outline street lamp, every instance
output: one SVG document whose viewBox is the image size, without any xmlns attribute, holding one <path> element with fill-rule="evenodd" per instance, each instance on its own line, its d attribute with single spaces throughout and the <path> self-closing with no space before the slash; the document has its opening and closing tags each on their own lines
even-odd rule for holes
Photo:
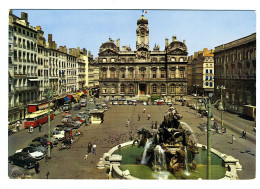
<svg viewBox="0 0 260 189">
<path fill-rule="evenodd" d="M 217 90 L 221 89 L 220 90 L 221 94 L 221 100 L 219 104 L 218 109 L 219 110 L 221 111 L 221 131 L 223 131 L 223 127 L 225 131 L 225 129 L 223 123 L 223 110 L 224 110 L 223 106 L 222 91 L 223 90 L 227 89 L 224 87 L 226 86 L 220 85 L 222 86 L 217 86 Z"/>
<path fill-rule="evenodd" d="M 211 98 L 213 94 L 211 93 L 209 93 L 209 96 L 207 100 L 205 98 L 204 103 L 204 108 L 202 107 L 203 105 L 202 103 L 201 109 L 205 109 L 206 111 L 206 106 L 208 111 L 207 124 L 207 179 L 211 179 L 211 105 L 210 98 Z"/>
<path fill-rule="evenodd" d="M 51 141 L 51 135 L 50 120 L 51 120 L 50 117 L 50 103 L 51 99 L 55 94 L 56 96 L 55 89 L 46 88 L 48 89 L 45 91 L 44 92 L 44 96 L 47 98 L 48 102 L 48 143 L 47 141 L 48 147 L 48 157 L 50 160 L 51 156 L 51 145 L 50 147 Z"/>
</svg>

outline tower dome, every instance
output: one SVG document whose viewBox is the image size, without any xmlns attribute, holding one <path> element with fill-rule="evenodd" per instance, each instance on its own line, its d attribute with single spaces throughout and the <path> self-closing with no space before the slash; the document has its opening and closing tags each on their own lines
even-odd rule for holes
<svg viewBox="0 0 260 189">
<path fill-rule="evenodd" d="M 148 24 L 148 19 L 146 17 L 145 18 L 143 14 L 137 21 L 137 24 Z"/>
</svg>

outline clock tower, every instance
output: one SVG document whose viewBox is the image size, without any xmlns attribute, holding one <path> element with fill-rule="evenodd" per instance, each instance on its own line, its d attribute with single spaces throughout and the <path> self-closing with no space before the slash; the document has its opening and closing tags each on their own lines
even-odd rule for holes
<svg viewBox="0 0 260 189">
<path fill-rule="evenodd" d="M 137 23 L 137 27 L 136 33 L 137 35 L 136 48 L 137 52 L 139 50 L 149 51 L 149 34 L 148 23 L 148 19 L 146 18 L 142 15 L 138 20 Z"/>
</svg>

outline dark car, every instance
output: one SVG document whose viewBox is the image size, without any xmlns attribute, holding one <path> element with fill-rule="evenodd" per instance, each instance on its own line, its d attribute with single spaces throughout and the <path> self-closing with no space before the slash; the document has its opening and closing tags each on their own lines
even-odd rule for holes
<svg viewBox="0 0 260 189">
<path fill-rule="evenodd" d="M 36 142 L 36 141 L 41 143 L 43 147 L 44 145 L 44 147 L 48 146 L 48 141 L 46 137 L 36 137 L 36 138 L 32 140 L 32 142 Z M 51 140 L 51 148 L 53 148 L 53 144 Z"/>
<path fill-rule="evenodd" d="M 35 159 L 32 159 L 34 158 L 28 156 L 28 153 L 24 152 L 18 152 L 20 153 L 16 153 L 13 155 L 8 157 L 8 161 L 13 165 L 17 165 L 22 167 L 26 169 L 29 169 L 35 167 Z"/>
</svg>

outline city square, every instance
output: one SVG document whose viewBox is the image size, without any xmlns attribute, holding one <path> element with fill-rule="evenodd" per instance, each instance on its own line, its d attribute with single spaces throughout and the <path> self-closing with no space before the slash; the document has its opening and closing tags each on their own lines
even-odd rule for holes
<svg viewBox="0 0 260 189">
<path fill-rule="evenodd" d="M 150 180 L 256 180 L 256 42 L 255 15 L 254 11 L 219 11 L 133 10 L 28 10 L 10 9 L 9 13 L 8 110 L 8 171 L 7 176 L 9 180 L 27 179 L 38 180 L 72 180 Z M 215 37 L 202 39 L 205 34 L 202 30 L 191 32 L 192 28 L 199 28 L 196 24 L 188 26 L 196 16 L 205 18 L 211 16 L 216 20 L 226 18 L 226 22 L 216 24 L 212 32 Z M 82 15 L 88 18 L 99 15 L 101 19 L 95 18 L 87 23 L 94 28 L 88 30 L 84 24 L 78 34 L 72 35 L 77 24 L 69 19 Z M 53 15 L 61 15 L 61 25 L 58 24 Z M 36 18 L 44 15 L 44 22 Z M 232 31 L 227 29 L 227 25 L 233 25 Z M 90 35 L 87 39 L 84 34 L 83 30 Z M 63 25 L 64 20 L 72 25 Z M 165 26 L 164 22 L 175 23 Z M 238 27 L 241 21 L 245 26 Z M 181 21 L 187 28 L 183 29 Z M 72 43 L 74 38 L 78 43 Z M 200 22 L 207 23 L 207 19 Z M 72 34 L 68 37 L 71 29 Z"/>
</svg>

